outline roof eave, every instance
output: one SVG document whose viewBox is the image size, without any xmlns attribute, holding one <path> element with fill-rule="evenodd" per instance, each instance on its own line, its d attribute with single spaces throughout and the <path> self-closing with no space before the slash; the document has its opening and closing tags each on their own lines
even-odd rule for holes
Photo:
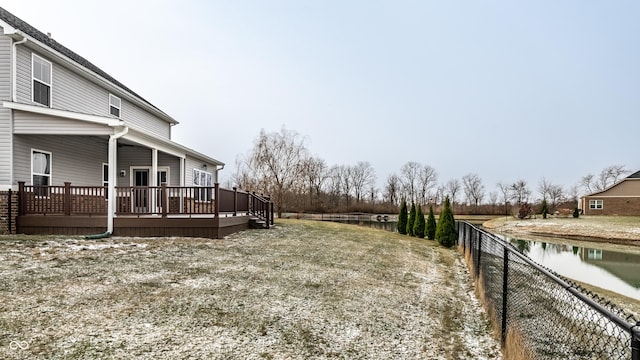
<svg viewBox="0 0 640 360">
<path fill-rule="evenodd" d="M 167 114 L 156 108 L 106 79 L 76 62 L 52 48 L 18 29 L 15 28 L 1 19 L 0 20 L 0 26 L 2 26 L 5 34 L 15 40 L 28 39 L 27 43 L 33 44 L 48 54 L 52 55 L 58 60 L 62 62 L 66 65 L 84 74 L 89 77 L 93 78 L 104 87 L 126 98 L 127 100 L 132 102 L 172 125 L 177 125 L 179 122 Z"/>
</svg>

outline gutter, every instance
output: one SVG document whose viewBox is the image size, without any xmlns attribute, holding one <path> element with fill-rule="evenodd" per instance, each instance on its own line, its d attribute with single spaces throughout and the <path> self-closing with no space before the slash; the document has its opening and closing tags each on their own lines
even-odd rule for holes
<svg viewBox="0 0 640 360">
<path fill-rule="evenodd" d="M 14 41 L 12 45 L 12 79 L 11 83 L 12 87 L 12 102 L 15 102 L 17 98 L 17 88 L 16 84 L 17 74 L 17 45 L 23 44 L 27 42 L 27 38 L 22 36 L 22 39 L 16 42 Z"/>
</svg>

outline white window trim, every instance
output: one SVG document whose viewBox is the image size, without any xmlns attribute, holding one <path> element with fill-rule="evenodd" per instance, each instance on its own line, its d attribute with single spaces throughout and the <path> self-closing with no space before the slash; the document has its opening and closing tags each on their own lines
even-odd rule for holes
<svg viewBox="0 0 640 360">
<path fill-rule="evenodd" d="M 45 107 L 45 105 L 36 102 L 34 98 L 34 94 L 33 83 L 34 80 L 47 86 L 49 86 L 49 99 L 48 103 L 49 103 L 48 107 L 52 109 L 52 99 L 53 89 L 52 85 L 53 67 L 53 63 L 50 61 L 32 52 L 31 71 L 32 78 L 31 85 L 31 101 L 40 105 Z M 36 79 L 34 75 L 34 59 L 37 58 L 42 61 L 49 64 L 50 68 L 49 77 L 49 83 L 46 83 L 39 79 Z"/>
<path fill-rule="evenodd" d="M 107 163 L 102 163 L 102 180 L 101 182 L 104 187 L 108 186 L 108 178 L 109 164 Z M 105 168 L 106 166 L 107 174 L 105 174 L 105 173 Z M 107 175 L 107 180 L 105 180 L 105 175 Z"/>
<path fill-rule="evenodd" d="M 145 170 L 145 169 L 149 171 L 149 176 L 151 176 L 152 168 L 151 166 L 130 166 L 129 171 L 130 185 L 131 187 L 135 186 L 134 170 Z M 158 172 L 163 171 L 167 172 L 167 186 L 170 186 L 170 167 L 168 166 L 158 166 L 157 169 Z M 159 188 L 162 184 L 156 184 Z"/>
<path fill-rule="evenodd" d="M 599 199 L 590 199 L 589 202 L 589 209 L 594 210 L 602 210 L 604 206 L 603 205 L 603 200 Z M 600 207 L 597 206 L 600 205 Z"/>
<path fill-rule="evenodd" d="M 42 150 L 34 148 L 32 148 L 30 152 L 30 170 L 31 174 L 30 181 L 31 185 L 34 186 L 33 179 L 34 175 L 41 176 L 48 176 L 49 180 L 48 182 L 48 186 L 52 186 L 53 170 L 53 159 L 52 152 Z M 42 153 L 49 155 L 49 174 L 35 173 L 33 170 L 33 156 L 34 152 Z M 48 196 L 38 196 L 41 197 L 49 197 Z M 49 192 L 46 193 L 49 194 Z"/>
<path fill-rule="evenodd" d="M 111 113 L 111 107 L 118 109 L 118 114 L 117 118 L 120 119 L 122 114 L 122 103 L 121 98 L 110 93 L 109 95 L 109 99 L 108 103 L 109 107 L 108 110 L 108 114 L 111 116 L 116 116 L 112 114 Z M 112 99 L 117 99 L 119 106 L 116 106 L 112 104 Z"/>
<path fill-rule="evenodd" d="M 197 201 L 210 201 L 213 199 L 213 195 L 209 192 L 205 191 L 202 191 L 198 197 Z M 206 178 L 208 174 L 211 178 L 211 187 L 214 187 L 213 173 L 196 168 L 193 168 L 192 174 L 196 172 L 198 172 L 198 178 L 200 178 L 200 173 L 204 173 Z M 196 176 L 193 176 L 192 181 L 192 186 L 197 187 L 207 187 L 205 183 L 205 185 L 201 184 L 196 185 L 195 180 Z M 206 200 L 201 200 L 204 198 Z"/>
</svg>

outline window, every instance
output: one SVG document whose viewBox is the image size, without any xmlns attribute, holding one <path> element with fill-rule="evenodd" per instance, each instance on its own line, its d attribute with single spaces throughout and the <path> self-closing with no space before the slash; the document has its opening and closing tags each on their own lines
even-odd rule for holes
<svg viewBox="0 0 640 360">
<path fill-rule="evenodd" d="M 212 173 L 211 173 L 196 169 L 193 169 L 193 186 L 203 187 L 203 189 L 195 190 L 195 199 L 199 201 L 210 201 L 212 197 L 211 187 L 213 186 L 212 179 Z"/>
<path fill-rule="evenodd" d="M 120 118 L 121 102 L 120 98 L 115 96 L 111 94 L 109 94 L 109 110 L 110 114 L 119 118 Z"/>
<path fill-rule="evenodd" d="M 108 181 L 109 179 L 108 168 L 109 170 L 108 165 L 109 164 L 103 163 L 103 168 L 102 183 L 104 188 L 104 192 L 105 198 L 108 198 Z"/>
<path fill-rule="evenodd" d="M 33 101 L 40 104 L 50 107 L 51 105 L 51 94 L 52 72 L 52 63 L 34 54 L 32 54 L 32 74 L 33 84 L 32 93 Z"/>
<path fill-rule="evenodd" d="M 602 250 L 600 249 L 588 249 L 588 256 L 587 254 L 588 259 L 593 260 L 602 260 L 603 256 Z"/>
<path fill-rule="evenodd" d="M 589 208 L 592 209 L 603 209 L 603 200 L 589 200 Z"/>
<path fill-rule="evenodd" d="M 36 196 L 49 196 L 49 190 L 48 186 L 51 185 L 51 153 L 37 150 L 32 150 L 32 184 L 34 187 L 34 192 Z"/>
</svg>

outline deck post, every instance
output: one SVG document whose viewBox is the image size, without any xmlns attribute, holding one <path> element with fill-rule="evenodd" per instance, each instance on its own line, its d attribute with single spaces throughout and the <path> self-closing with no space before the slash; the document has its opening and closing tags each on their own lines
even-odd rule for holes
<svg viewBox="0 0 640 360">
<path fill-rule="evenodd" d="M 216 182 L 214 185 L 214 213 L 215 217 L 219 217 L 219 202 L 220 204 L 219 197 L 219 193 L 220 195 L 219 188 L 219 183 Z"/>
<path fill-rule="evenodd" d="M 271 200 L 269 203 L 271 215 L 271 219 L 272 223 L 270 224 L 274 225 L 274 204 Z"/>
<path fill-rule="evenodd" d="M 162 182 L 161 187 L 161 197 L 160 202 L 162 209 L 162 217 L 167 217 L 168 209 L 169 204 L 167 194 L 167 184 Z"/>
<path fill-rule="evenodd" d="M 63 203 L 63 207 L 64 215 L 66 216 L 70 216 L 71 214 L 71 204 L 72 200 L 71 189 L 71 183 L 69 182 L 65 182 L 64 185 Z"/>
<path fill-rule="evenodd" d="M 25 184 L 25 182 L 23 181 L 19 181 L 18 184 L 18 214 L 19 216 L 25 215 L 26 209 L 26 196 L 24 188 Z"/>
<path fill-rule="evenodd" d="M 237 216 L 237 210 L 238 206 L 237 199 L 237 187 L 233 187 L 234 195 L 234 205 L 233 216 Z"/>
</svg>

